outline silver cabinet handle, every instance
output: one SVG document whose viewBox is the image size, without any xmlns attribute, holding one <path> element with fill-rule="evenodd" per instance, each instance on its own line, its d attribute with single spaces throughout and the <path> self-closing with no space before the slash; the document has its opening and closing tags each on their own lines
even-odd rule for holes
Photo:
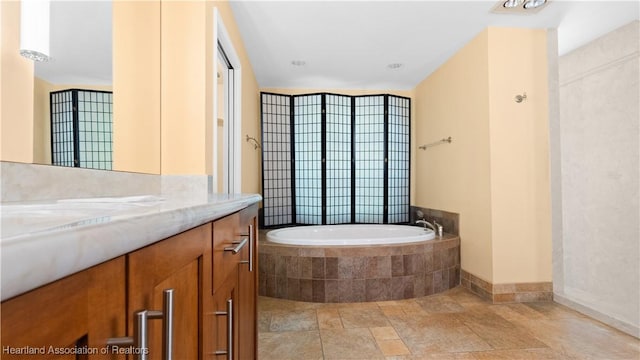
<svg viewBox="0 0 640 360">
<path fill-rule="evenodd" d="M 242 261 L 239 263 L 248 264 L 249 268 L 249 272 L 253 272 L 253 256 L 255 237 L 254 239 L 253 225 L 249 225 L 249 255 L 248 253 L 249 259 L 247 260 Z"/>
<path fill-rule="evenodd" d="M 151 320 L 160 319 L 163 323 L 163 332 L 162 339 L 163 343 L 162 356 L 162 360 L 172 360 L 173 334 L 173 299 L 174 289 L 165 289 L 163 292 L 163 311 L 147 311 L 147 319 Z M 146 324 L 145 327 L 145 333 L 143 338 L 146 344 L 148 341 L 146 338 Z M 139 360 L 146 360 L 146 356 L 145 358 Z"/>
<path fill-rule="evenodd" d="M 135 313 L 136 322 L 134 328 L 134 337 L 125 337 L 111 338 L 107 339 L 107 345 L 110 351 L 112 347 L 125 347 L 134 346 L 138 352 L 137 360 L 147 360 L 148 351 L 147 334 L 147 323 L 149 312 L 148 310 L 142 310 Z"/>
<path fill-rule="evenodd" d="M 147 360 L 149 351 L 148 344 L 148 336 L 147 321 L 150 317 L 149 310 L 143 310 L 135 313 L 136 319 L 136 327 L 135 332 L 138 342 L 136 346 L 139 350 L 138 360 Z"/>
<path fill-rule="evenodd" d="M 241 250 L 247 243 L 249 239 L 247 238 L 245 238 L 241 241 L 237 243 L 233 242 L 237 245 L 234 247 L 226 247 L 225 246 L 224 251 L 230 251 L 234 253 L 232 254 L 236 254 L 241 251 Z"/>
<path fill-rule="evenodd" d="M 219 350 L 215 351 L 214 355 L 227 355 L 227 359 L 233 360 L 233 342 L 234 344 L 233 337 L 233 299 L 227 299 L 227 307 L 226 311 L 216 311 L 214 315 L 220 315 L 227 316 L 227 350 Z"/>
<path fill-rule="evenodd" d="M 249 246 L 250 244 L 249 251 L 249 271 L 252 272 L 254 267 L 253 261 L 254 253 L 253 255 L 255 243 L 254 228 L 254 227 L 251 223 L 251 225 L 249 225 Z"/>
<path fill-rule="evenodd" d="M 174 304 L 173 299 L 174 289 L 167 289 L 163 291 L 163 311 L 164 315 L 163 324 L 163 346 L 164 344 L 163 359 L 166 360 L 172 360 L 173 338 L 173 306 Z"/>
<path fill-rule="evenodd" d="M 129 337 L 111 338 L 107 340 L 108 347 L 115 346 L 135 346 L 139 353 L 136 360 L 148 360 L 148 328 L 147 326 L 148 320 L 163 319 L 163 360 L 172 360 L 173 328 L 173 297 L 174 289 L 165 289 L 163 292 L 163 311 L 146 310 L 142 310 L 135 313 L 136 322 L 134 328 L 134 337 Z"/>
<path fill-rule="evenodd" d="M 233 337 L 233 299 L 228 299 L 227 302 L 227 310 L 228 314 L 227 321 L 228 335 L 227 339 L 228 353 L 228 358 L 229 360 L 233 360 L 233 342 L 234 344 Z"/>
</svg>

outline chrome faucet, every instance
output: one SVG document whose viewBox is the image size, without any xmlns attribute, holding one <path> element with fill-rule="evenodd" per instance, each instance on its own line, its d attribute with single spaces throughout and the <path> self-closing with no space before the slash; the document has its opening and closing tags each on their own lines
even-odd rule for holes
<svg viewBox="0 0 640 360">
<path fill-rule="evenodd" d="M 434 225 L 423 219 L 421 219 L 416 221 L 416 224 L 421 224 L 423 225 L 425 230 L 427 230 L 427 227 L 430 227 L 435 233 L 436 231 L 436 229 Z"/>
<path fill-rule="evenodd" d="M 443 234 L 443 227 L 442 225 L 438 223 L 434 220 L 433 223 L 436 228 L 437 226 L 437 234 L 439 238 L 442 238 Z"/>
</svg>

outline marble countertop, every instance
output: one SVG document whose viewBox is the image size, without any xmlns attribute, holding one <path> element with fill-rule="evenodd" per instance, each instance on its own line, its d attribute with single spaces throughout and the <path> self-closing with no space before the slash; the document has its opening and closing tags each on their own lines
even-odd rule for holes
<svg viewBox="0 0 640 360">
<path fill-rule="evenodd" d="M 52 200 L 39 202 L 33 201 L 0 203 L 1 300 L 4 300 L 158 241 L 237 211 L 260 201 L 260 195 L 252 194 L 221 195 L 216 194 L 173 194 L 169 196 L 151 195 Z"/>
</svg>

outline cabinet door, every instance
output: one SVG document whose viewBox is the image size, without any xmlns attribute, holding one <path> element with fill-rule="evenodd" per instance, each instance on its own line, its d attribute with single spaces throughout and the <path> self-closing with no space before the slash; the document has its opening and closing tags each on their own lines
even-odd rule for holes
<svg viewBox="0 0 640 360">
<path fill-rule="evenodd" d="M 209 317 L 212 325 L 213 333 L 209 333 L 210 348 L 209 346 L 206 359 L 238 359 L 238 350 L 242 345 L 242 339 L 238 337 L 239 333 L 238 322 L 238 315 L 242 311 L 238 306 L 238 290 L 237 285 L 238 273 L 236 269 L 227 277 L 217 289 L 212 298 L 212 311 Z M 231 354 L 228 352 L 231 348 Z"/>
<path fill-rule="evenodd" d="M 241 343 L 239 349 L 239 359 L 244 360 L 257 359 L 257 259 L 257 204 L 244 210 L 240 214 L 240 225 L 239 230 L 241 235 L 245 236 L 249 236 L 251 241 L 242 254 L 243 262 L 239 265 L 238 296 L 238 306 L 239 310 L 238 317 L 239 336 L 238 338 Z"/>
<path fill-rule="evenodd" d="M 133 336 L 135 327 L 133 314 L 142 310 L 163 311 L 163 290 L 173 288 L 173 302 L 172 351 L 174 359 L 202 359 L 201 340 L 199 336 L 202 323 L 202 304 L 200 297 L 203 282 L 206 278 L 204 267 L 206 254 L 211 252 L 211 225 L 207 224 L 159 242 L 129 254 L 128 259 L 128 295 L 127 308 L 129 312 L 128 331 L 129 336 Z M 162 359 L 164 342 L 163 341 L 163 319 L 148 320 L 148 347 L 150 359 Z"/>
<path fill-rule="evenodd" d="M 2 314 L 1 326 L 2 330 L 1 346 L 3 359 L 45 358 L 50 359 L 125 359 L 124 355 L 111 354 L 107 351 L 106 344 L 107 338 L 122 336 L 125 332 L 125 260 L 123 256 L 85 270 L 3 302 L 0 306 Z M 35 351 L 37 355 L 15 354 L 15 351 L 28 351 Z M 72 354 L 84 350 L 88 356 Z"/>
</svg>

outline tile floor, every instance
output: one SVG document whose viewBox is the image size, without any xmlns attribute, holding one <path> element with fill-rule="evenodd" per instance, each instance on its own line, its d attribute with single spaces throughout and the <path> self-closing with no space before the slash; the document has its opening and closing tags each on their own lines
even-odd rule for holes
<svg viewBox="0 0 640 360">
<path fill-rule="evenodd" d="M 363 303 L 337 304 L 308 303 L 263 297 L 259 297 L 259 360 L 312 359 L 599 359 L 640 359 L 640 340 L 625 334 L 556 303 L 522 303 L 493 305 L 459 287 L 442 294 L 407 300 Z"/>
</svg>

